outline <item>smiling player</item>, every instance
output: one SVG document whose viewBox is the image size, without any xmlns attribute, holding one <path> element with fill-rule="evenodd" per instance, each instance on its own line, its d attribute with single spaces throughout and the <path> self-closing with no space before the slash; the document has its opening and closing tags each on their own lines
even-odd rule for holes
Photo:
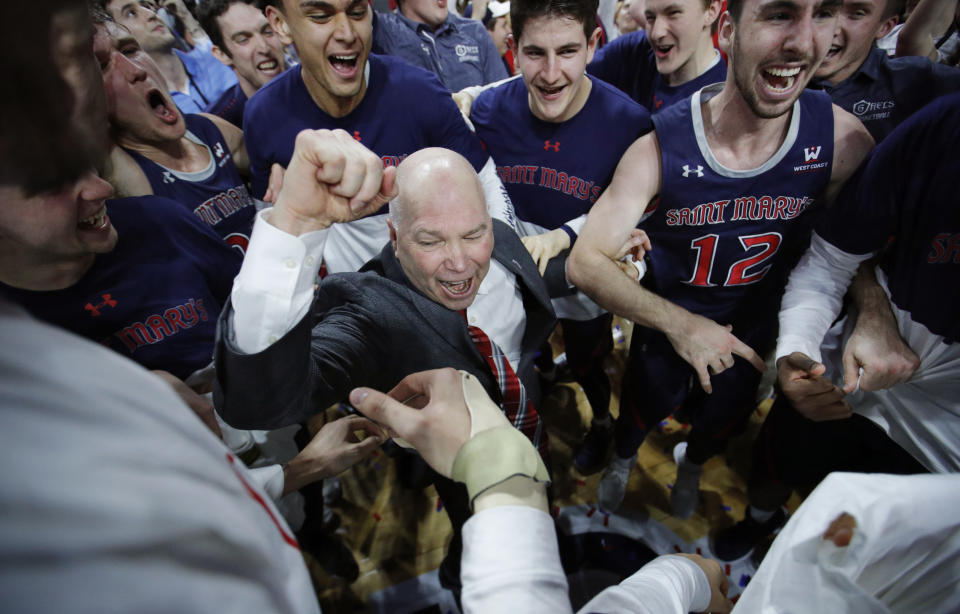
<svg viewBox="0 0 960 614">
<path fill-rule="evenodd" d="M 726 65 L 713 44 L 712 29 L 720 12 L 721 0 L 645 0 L 643 7 L 647 28 L 619 37 L 598 51 L 595 58 L 588 66 L 588 72 L 617 87 L 655 113 L 688 96 L 703 86 L 724 81 L 726 74 Z"/>
<path fill-rule="evenodd" d="M 499 174 L 515 206 L 522 240 L 542 268 L 555 255 L 569 247 L 582 227 L 588 210 L 611 180 L 619 160 L 633 141 L 652 128 L 648 112 L 614 87 L 585 75 L 585 66 L 593 55 L 601 31 L 596 25 L 597 0 L 511 0 L 511 19 L 522 81 L 515 79 L 478 96 L 470 115 L 479 136 L 496 163 Z M 594 411 L 590 430 L 573 463 L 583 475 L 602 470 L 612 434 L 612 420 L 609 413 L 610 383 L 603 362 L 612 349 L 611 316 L 580 293 L 552 301 L 561 323 L 568 363 Z"/>
<path fill-rule="evenodd" d="M 649 430 L 681 404 L 688 408 L 693 426 L 688 443 L 674 449 L 679 474 L 670 497 L 676 516 L 688 517 L 696 506 L 702 463 L 721 450 L 750 414 L 766 355 L 775 340 L 777 310 L 787 274 L 809 234 L 810 208 L 831 198 L 872 147 L 872 138 L 852 115 L 831 104 L 826 94 L 803 90 L 830 48 L 840 3 L 836 0 L 733 0 L 719 22 L 720 43 L 731 59 L 725 84 L 706 88 L 653 117 L 656 131 L 639 139 L 626 153 L 610 186 L 593 208 L 568 263 L 571 280 L 609 310 L 636 322 L 615 434 L 617 457 L 605 472 L 599 487 L 600 505 L 615 510 L 622 500 L 637 450 Z M 656 248 L 651 254 L 650 290 L 627 281 L 614 263 L 615 246 L 646 212 L 651 214 L 644 226 Z M 648 206 L 657 194 L 660 201 L 651 213 Z"/>
<path fill-rule="evenodd" d="M 258 198 L 266 192 L 272 164 L 289 165 L 297 134 L 305 129 L 342 129 L 380 156 L 384 166 L 396 166 L 408 155 L 425 147 L 438 146 L 453 149 L 468 159 L 480 176 L 491 215 L 513 226 L 513 214 L 487 153 L 467 127 L 449 94 L 436 77 L 397 58 L 371 54 L 372 35 L 371 8 L 366 0 L 336 0 L 320 2 L 296 2 L 292 0 L 273 0 L 266 8 L 267 17 L 284 44 L 295 43 L 302 63 L 264 86 L 247 105 L 243 121 L 246 144 L 250 154 L 253 191 Z M 388 239 L 385 208 L 369 217 L 336 226 L 326 242 L 323 257 L 328 272 L 355 271 L 377 254 Z"/>
<path fill-rule="evenodd" d="M 246 101 L 265 84 L 286 70 L 287 66 L 282 44 L 263 13 L 252 0 L 217 0 L 203 4 L 199 19 L 202 27 L 209 35 L 213 44 L 211 51 L 216 58 L 225 65 L 231 67 L 237 75 L 238 83 L 227 91 L 207 109 L 208 112 L 223 118 L 237 126 L 241 126 Z"/>
</svg>

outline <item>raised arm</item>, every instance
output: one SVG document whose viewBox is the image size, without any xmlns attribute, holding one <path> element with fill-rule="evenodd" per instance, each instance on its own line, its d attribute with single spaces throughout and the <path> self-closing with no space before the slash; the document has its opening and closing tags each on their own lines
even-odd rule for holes
<svg viewBox="0 0 960 614">
<path fill-rule="evenodd" d="M 898 36 L 896 52 L 896 56 L 924 56 L 934 62 L 939 61 L 939 54 L 935 45 L 936 39 L 945 34 L 952 23 L 958 7 L 957 0 L 920 0 L 906 21 Z"/>
</svg>

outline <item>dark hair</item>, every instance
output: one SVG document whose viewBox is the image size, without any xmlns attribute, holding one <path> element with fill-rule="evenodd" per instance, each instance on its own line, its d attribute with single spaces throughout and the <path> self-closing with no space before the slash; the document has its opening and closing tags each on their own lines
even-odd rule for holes
<svg viewBox="0 0 960 614">
<path fill-rule="evenodd" d="M 77 101 L 70 87 L 61 74 L 61 67 L 53 52 L 55 45 L 52 30 L 54 18 L 60 14 L 82 11 L 85 20 L 86 4 L 75 0 L 44 0 L 44 2 L 0 2 L 0 74 L 4 74 L 5 94 L 0 100 L 0 185 L 20 187 L 29 195 L 56 190 L 73 183 L 97 163 L 101 152 L 91 135 L 74 127 L 72 114 Z M 92 26 L 90 35 L 89 61 L 92 62 Z"/>
<path fill-rule="evenodd" d="M 570 18 L 582 24 L 585 35 L 588 40 L 597 26 L 597 20 L 598 0 L 511 0 L 510 14 L 514 39 L 518 43 L 527 20 L 546 16 Z"/>
<path fill-rule="evenodd" d="M 906 0 L 886 0 L 886 5 L 883 14 L 884 20 L 889 19 L 891 17 L 896 16 L 902 19 L 906 8 Z"/>
<path fill-rule="evenodd" d="M 201 27 L 211 39 L 212 43 L 223 51 L 228 57 L 232 57 L 224 42 L 222 32 L 218 22 L 218 18 L 228 11 L 232 5 L 241 3 L 250 5 L 262 10 L 260 6 L 256 0 L 207 0 L 199 10 L 198 21 Z"/>
<path fill-rule="evenodd" d="M 734 22 L 739 22 L 743 7 L 742 0 L 727 0 L 726 9 L 730 14 Z"/>
</svg>

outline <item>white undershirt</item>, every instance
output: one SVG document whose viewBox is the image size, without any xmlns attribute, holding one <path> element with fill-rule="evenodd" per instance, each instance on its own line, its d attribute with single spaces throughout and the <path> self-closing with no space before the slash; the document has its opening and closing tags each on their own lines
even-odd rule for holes
<svg viewBox="0 0 960 614">
<path fill-rule="evenodd" d="M 819 362 L 821 358 L 820 346 L 826 333 L 840 312 L 843 298 L 860 263 L 869 258 L 872 254 L 856 255 L 845 252 L 834 246 L 814 232 L 808 249 L 792 272 L 783 297 L 779 314 L 780 330 L 776 352 L 777 358 L 799 351 Z"/>
</svg>

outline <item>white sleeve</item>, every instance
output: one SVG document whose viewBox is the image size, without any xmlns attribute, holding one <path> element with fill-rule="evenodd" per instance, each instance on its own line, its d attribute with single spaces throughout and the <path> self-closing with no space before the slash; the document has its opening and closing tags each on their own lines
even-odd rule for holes
<svg viewBox="0 0 960 614">
<path fill-rule="evenodd" d="M 574 233 L 578 235 L 581 233 L 582 229 L 585 224 L 587 217 L 586 213 L 578 217 L 568 221 L 564 224 L 571 229 Z"/>
<path fill-rule="evenodd" d="M 257 213 L 250 242 L 240 271 L 234 282 L 231 295 L 233 307 L 232 320 L 235 346 L 241 351 L 249 354 L 261 351 L 279 339 L 303 318 L 312 303 L 317 275 L 321 264 L 323 250 L 329 229 L 293 236 L 274 227 L 268 221 L 272 208 Z"/>
<path fill-rule="evenodd" d="M 462 602 L 465 613 L 513 612 L 554 614 L 571 612 L 566 577 L 561 566 L 554 522 L 545 512 L 527 506 L 500 506 L 484 510 L 471 517 L 463 527 L 463 552 L 461 564 Z"/>
<path fill-rule="evenodd" d="M 283 466 L 279 464 L 275 464 L 256 468 L 248 468 L 248 472 L 253 481 L 275 502 L 279 500 L 282 496 L 285 483 L 283 470 Z"/>
<path fill-rule="evenodd" d="M 705 611 L 710 602 L 711 590 L 707 577 L 697 564 L 686 558 L 674 555 L 664 555 L 655 559 L 619 584 L 605 589 L 584 606 L 579 612 L 630 612 L 636 614 L 682 614 Z"/>
<path fill-rule="evenodd" d="M 869 258 L 872 254 L 860 255 L 850 254 L 832 245 L 814 232 L 808 249 L 791 273 L 782 301 L 779 315 L 780 331 L 776 352 L 776 359 L 797 351 L 821 362 L 820 346 L 824 336 L 840 312 L 843 297 L 860 263 Z"/>
<path fill-rule="evenodd" d="M 490 216 L 505 223 L 518 232 L 517 220 L 513 205 L 507 192 L 496 172 L 495 164 L 492 158 L 488 158 L 486 163 L 478 174 L 480 179 Z"/>
</svg>

